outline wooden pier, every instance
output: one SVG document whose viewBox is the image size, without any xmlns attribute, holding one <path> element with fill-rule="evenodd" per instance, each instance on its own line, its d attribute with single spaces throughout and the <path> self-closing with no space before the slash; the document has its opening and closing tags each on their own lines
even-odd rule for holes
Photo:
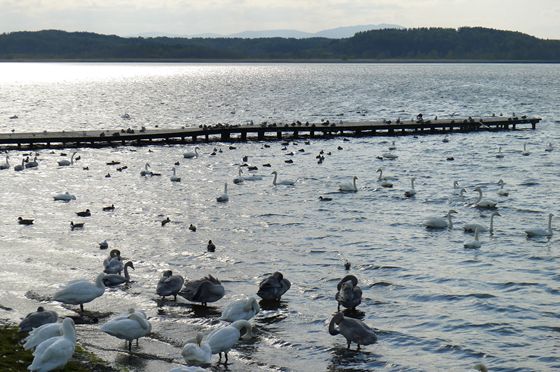
<svg viewBox="0 0 560 372">
<path fill-rule="evenodd" d="M 7 149 L 66 147 L 95 147 L 129 145 L 169 144 L 219 141 L 232 142 L 255 140 L 261 141 L 288 138 L 306 137 L 311 138 L 331 138 L 335 136 L 390 136 L 436 134 L 460 132 L 515 130 L 521 128 L 535 129 L 537 123 L 542 119 L 535 117 L 492 117 L 447 118 L 443 119 L 395 121 L 334 122 L 308 123 L 295 122 L 287 124 L 270 123 L 233 125 L 229 124 L 205 125 L 175 129 L 146 129 L 94 130 L 80 131 L 4 133 L 0 135 L 0 147 Z"/>
</svg>

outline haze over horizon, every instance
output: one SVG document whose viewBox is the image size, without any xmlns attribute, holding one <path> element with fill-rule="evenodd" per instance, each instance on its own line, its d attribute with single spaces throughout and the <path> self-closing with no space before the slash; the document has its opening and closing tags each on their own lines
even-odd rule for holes
<svg viewBox="0 0 560 372">
<path fill-rule="evenodd" d="M 212 33 L 225 35 L 254 30 L 296 30 L 313 33 L 322 30 L 345 26 L 369 24 L 396 24 L 406 27 L 445 27 L 478 26 L 522 32 L 544 39 L 560 39 L 560 3 L 556 0 L 512 0 L 505 4 L 500 0 L 288 0 L 281 1 L 267 0 L 164 0 L 91 0 L 80 2 L 69 0 L 0 0 L 0 32 L 31 31 L 46 29 L 59 29 L 69 31 L 84 31 L 125 36 L 148 34 L 190 35 Z"/>
</svg>

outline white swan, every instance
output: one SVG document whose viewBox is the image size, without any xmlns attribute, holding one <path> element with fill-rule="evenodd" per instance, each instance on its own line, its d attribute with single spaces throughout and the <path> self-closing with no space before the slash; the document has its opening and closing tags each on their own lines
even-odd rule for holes
<svg viewBox="0 0 560 372">
<path fill-rule="evenodd" d="M 391 146 L 388 147 L 388 150 L 391 151 L 396 150 L 395 140 L 394 142 L 393 140 Z"/>
<path fill-rule="evenodd" d="M 502 152 L 502 147 L 500 146 L 499 145 L 498 152 L 495 156 L 497 158 L 503 158 L 504 156 L 504 154 Z"/>
<path fill-rule="evenodd" d="M 553 151 L 554 148 L 552 143 L 550 141 L 545 148 L 545 151 L 548 152 L 549 152 Z"/>
<path fill-rule="evenodd" d="M 101 296 L 105 291 L 105 287 L 103 280 L 106 274 L 102 273 L 97 276 L 95 283 L 93 283 L 84 279 L 70 282 L 63 288 L 55 293 L 53 297 L 53 300 L 67 304 L 80 305 L 81 312 L 83 312 L 83 304 L 93 301 L 96 298 Z"/>
<path fill-rule="evenodd" d="M 149 163 L 146 163 L 145 165 L 145 169 L 140 172 L 140 175 L 145 177 L 146 176 L 152 176 L 153 174 L 154 173 L 149 170 L 150 166 L 151 167 Z"/>
<path fill-rule="evenodd" d="M 385 181 L 391 181 L 398 180 L 398 178 L 394 176 L 383 176 L 383 170 L 384 169 L 380 168 L 375 172 L 377 172 L 379 173 L 378 182 Z"/>
<path fill-rule="evenodd" d="M 245 320 L 238 320 L 225 327 L 219 328 L 209 333 L 206 338 L 206 341 L 210 346 L 213 355 L 218 353 L 221 361 L 221 354 L 225 353 L 225 361 L 227 364 L 229 350 L 236 344 L 241 336 L 241 331 L 244 331 L 243 338 L 248 339 L 252 337 L 251 324 Z"/>
<path fill-rule="evenodd" d="M 500 213 L 496 211 L 491 214 L 490 221 L 490 227 L 488 228 L 485 226 L 480 224 L 474 223 L 470 223 L 463 226 L 463 230 L 466 232 L 474 232 L 477 228 L 480 232 L 484 232 L 489 231 L 491 235 L 492 233 L 493 235 L 494 217 L 497 216 L 501 216 L 501 214 Z"/>
<path fill-rule="evenodd" d="M 274 174 L 273 185 L 275 186 L 280 185 L 291 186 L 295 185 L 295 181 L 287 179 L 285 180 L 277 181 L 277 171 L 274 171 L 270 174 Z"/>
<path fill-rule="evenodd" d="M 107 258 L 104 261 L 104 273 L 109 274 L 119 274 L 123 271 L 124 267 L 120 254 L 120 251 L 119 251 L 115 249 L 111 251 L 110 255 L 111 259 Z M 113 255 L 114 251 L 116 253 Z"/>
<path fill-rule="evenodd" d="M 73 152 L 73 153 L 71 156 L 70 160 L 65 159 L 61 160 L 58 161 L 58 165 L 61 166 L 69 166 L 74 164 L 74 157 L 77 153 L 78 152 Z"/>
<path fill-rule="evenodd" d="M 393 160 L 398 158 L 398 155 L 395 154 L 390 152 L 384 152 L 383 154 L 382 152 L 382 157 L 385 159 Z"/>
<path fill-rule="evenodd" d="M 181 177 L 177 177 L 176 174 L 176 168 L 174 167 L 172 168 L 173 174 L 170 178 L 171 181 L 174 182 L 179 182 L 181 181 Z"/>
<path fill-rule="evenodd" d="M 481 247 L 481 243 L 479 240 L 479 228 L 478 225 L 475 229 L 475 233 L 474 240 L 469 242 L 464 243 L 464 248 L 473 249 L 477 249 Z"/>
<path fill-rule="evenodd" d="M 29 161 L 29 162 L 25 164 L 25 168 L 34 168 L 38 167 L 37 156 L 35 156 L 33 161 Z"/>
<path fill-rule="evenodd" d="M 452 219 L 452 215 L 458 213 L 454 210 L 449 210 L 445 217 L 431 217 L 427 218 L 424 222 L 424 226 L 427 228 L 438 229 L 442 229 L 447 228 L 451 229 L 453 228 Z"/>
<path fill-rule="evenodd" d="M 524 144 L 523 147 L 522 155 L 524 156 L 528 156 L 531 154 L 529 153 L 531 152 L 527 151 L 526 146 L 526 144 Z"/>
<path fill-rule="evenodd" d="M 227 181 L 224 185 L 224 193 L 216 198 L 217 202 L 227 202 L 229 201 L 229 197 L 227 191 Z"/>
<path fill-rule="evenodd" d="M 411 180 L 411 189 L 406 191 L 404 195 L 407 197 L 412 197 L 416 195 L 416 191 L 414 187 L 414 185 L 415 177 L 412 177 Z"/>
<path fill-rule="evenodd" d="M 238 176 L 233 179 L 233 183 L 236 184 L 240 184 L 244 182 L 244 177 L 243 179 L 242 172 L 243 174 L 241 167 L 239 167 L 238 172 Z"/>
<path fill-rule="evenodd" d="M 552 228 L 551 224 L 553 215 L 551 212 L 549 215 L 548 225 L 548 229 L 538 228 L 534 228 L 526 230 L 525 231 L 527 235 L 527 237 L 549 237 L 553 235 Z"/>
<path fill-rule="evenodd" d="M 459 182 L 455 180 L 453 183 L 453 186 L 454 192 L 459 193 L 459 192 L 461 189 L 459 185 Z"/>
<path fill-rule="evenodd" d="M 194 150 L 194 152 L 190 151 L 186 152 L 183 154 L 184 158 L 190 159 L 193 158 L 198 158 L 199 154 L 198 153 L 199 147 L 195 147 Z"/>
<path fill-rule="evenodd" d="M 76 344 L 76 335 L 74 323 L 71 318 L 65 318 L 62 323 L 62 334 L 63 335 L 47 339 L 38 345 L 34 353 L 33 352 L 34 358 L 32 364 L 27 368 L 31 371 L 36 371 L 43 372 L 50 371 L 65 366 L 72 356 L 74 352 Z"/>
<path fill-rule="evenodd" d="M 474 206 L 478 208 L 491 209 L 497 208 L 496 207 L 497 202 L 491 199 L 485 198 L 483 198 L 483 196 L 482 191 L 480 187 L 476 187 L 473 191 L 477 191 L 479 194 L 478 199 L 475 201 Z"/>
<path fill-rule="evenodd" d="M 14 167 L 14 171 L 23 171 L 24 169 L 25 160 L 23 158 L 21 164 L 19 164 L 15 166 Z"/>
<path fill-rule="evenodd" d="M 183 348 L 181 353 L 185 361 L 189 362 L 210 363 L 212 355 L 212 351 L 209 344 L 207 342 L 203 342 L 203 335 L 199 332 L 196 337 L 196 343 L 189 343 L 185 344 Z"/>
<path fill-rule="evenodd" d="M 9 160 L 9 156 L 7 155 L 5 159 L 5 163 L 1 164 L 0 165 L 0 170 L 2 170 L 9 169 L 10 167 Z"/>
<path fill-rule="evenodd" d="M 444 138 L 443 137 L 442 142 L 447 143 L 449 142 L 449 139 L 447 133 Z"/>
<path fill-rule="evenodd" d="M 55 201 L 64 201 L 68 202 L 72 200 L 76 200 L 76 198 L 74 195 L 70 194 L 66 191 L 65 193 L 57 194 L 54 196 L 53 197 Z"/>
<path fill-rule="evenodd" d="M 509 191 L 504 189 L 505 182 L 501 179 L 500 179 L 497 184 L 501 187 L 500 188 L 497 192 L 498 195 L 501 196 L 507 196 L 509 195 Z"/>
<path fill-rule="evenodd" d="M 102 331 L 112 336 L 128 341 L 128 348 L 131 352 L 132 340 L 136 339 L 136 340 L 147 335 L 151 332 L 151 324 L 146 318 L 143 312 L 134 311 L 134 309 L 130 309 L 129 313 L 126 317 L 118 316 L 110 320 L 100 328 Z"/>
<path fill-rule="evenodd" d="M 23 346 L 25 350 L 31 350 L 35 348 L 44 341 L 50 338 L 60 336 L 62 335 L 62 323 L 49 323 L 39 326 L 41 327 L 34 328 L 24 340 L 25 342 Z"/>
<path fill-rule="evenodd" d="M 339 187 L 339 191 L 344 192 L 357 192 L 358 190 L 356 185 L 356 181 L 358 178 L 357 176 L 353 176 L 352 181 L 353 182 L 348 182 L 340 184 Z"/>
<path fill-rule="evenodd" d="M 224 307 L 220 319 L 226 321 L 233 322 L 239 320 L 249 320 L 261 311 L 257 301 L 254 297 L 250 297 L 245 299 L 240 299 L 230 303 Z"/>
</svg>

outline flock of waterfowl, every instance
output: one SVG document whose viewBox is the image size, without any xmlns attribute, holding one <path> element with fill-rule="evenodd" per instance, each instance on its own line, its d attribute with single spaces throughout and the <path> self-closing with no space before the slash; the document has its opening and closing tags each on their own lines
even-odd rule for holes
<svg viewBox="0 0 560 372">
<path fill-rule="evenodd" d="M 76 332 L 72 318 L 65 318 L 60 324 L 56 313 L 39 307 L 37 311 L 28 315 L 20 324 L 21 331 L 30 332 L 23 345 L 27 349 L 34 349 L 35 358 L 29 369 L 33 371 L 48 371 L 65 365 L 73 355 L 76 343 Z M 198 333 L 195 340 L 188 341 L 181 351 L 186 364 L 209 364 L 213 354 L 218 354 L 220 363 L 223 353 L 227 364 L 229 352 L 241 338 L 251 338 L 253 325 L 249 322 L 261 309 L 255 297 L 249 296 L 225 305 L 219 320 L 232 323 L 220 326 L 205 335 Z M 348 274 L 337 285 L 337 291 L 334 297 L 339 307 L 328 325 L 328 332 L 334 336 L 339 334 L 345 337 L 349 349 L 352 342 L 357 344 L 357 350 L 362 345 L 369 345 L 378 341 L 375 331 L 354 316 L 362 300 L 362 291 L 358 285 L 358 277 Z M 113 287 L 131 282 L 128 269 L 135 269 L 132 261 L 125 262 L 119 250 L 113 249 L 103 263 L 103 272 L 99 274 L 94 282 L 84 279 L 69 282 L 53 295 L 53 300 L 70 305 L 78 305 L 83 313 L 83 305 L 103 295 L 106 287 Z M 226 291 L 220 280 L 211 275 L 195 280 L 187 280 L 169 270 L 164 270 L 154 292 L 163 299 L 172 296 L 175 301 L 179 295 L 188 301 L 205 306 L 222 298 Z M 110 335 L 127 341 L 129 353 L 132 349 L 132 341 L 151 334 L 150 318 L 142 311 L 131 308 L 128 312 L 114 317 L 100 326 L 100 330 Z M 474 241 L 465 242 L 464 248 L 480 248 L 482 243 L 479 239 L 480 233 L 488 231 L 492 234 L 494 229 L 494 217 L 502 216 L 497 210 L 498 202 L 484 197 L 482 189 L 477 187 L 472 190 L 478 193 L 478 199 L 464 206 L 493 210 L 489 227 L 480 223 L 470 223 L 463 226 L 464 232 L 475 232 Z M 275 272 L 260 283 L 256 294 L 264 301 L 279 301 L 292 284 L 279 272 Z M 427 228 L 453 229 L 452 216 L 458 212 L 452 209 L 444 216 L 425 219 L 424 224 Z M 528 237 L 543 236 L 552 237 L 552 214 L 549 214 L 548 228 L 532 228 L 525 231 Z M 246 164 L 239 167 L 238 176 L 233 179 L 234 184 L 261 180 L 263 176 L 252 174 L 244 177 L 242 167 L 252 168 Z M 390 189 L 398 177 L 383 175 L 383 169 L 379 167 L 378 185 Z M 353 176 L 350 182 L 339 184 L 338 192 L 358 192 L 357 177 Z M 296 180 L 279 179 L 278 172 L 273 170 L 273 186 L 296 186 Z M 455 181 L 452 196 L 455 200 L 464 201 L 466 191 Z M 146 163 L 139 176 L 145 177 L 161 176 Z M 404 196 L 411 199 L 420 191 L 415 189 L 415 178 L 411 177 L 411 189 L 405 191 Z M 54 200 L 69 202 L 77 198 L 66 192 L 54 196 Z M 223 194 L 216 197 L 217 202 L 226 204 L 229 200 L 226 181 Z M 504 189 L 504 183 L 501 179 L 497 184 L 500 188 L 495 192 L 500 198 L 510 193 Z M 194 151 L 184 152 L 183 159 L 194 159 L 200 155 L 196 146 Z M 396 148 L 394 141 L 382 158 L 393 159 L 398 157 L 391 152 Z M 58 161 L 58 166 L 72 166 L 76 158 L 74 152 L 69 160 Z M 28 167 L 29 159 L 21 161 L 23 169 L 38 167 L 36 156 L 33 165 Z M 171 182 L 181 182 L 181 178 L 177 176 L 176 168 L 172 168 Z M 34 220 L 18 217 L 18 224 L 32 225 Z M 91 210 L 76 212 L 78 217 L 91 217 Z M 71 229 L 82 228 L 84 224 L 71 221 Z M 217 250 L 211 239 L 206 248 L 210 252 Z M 116 208 L 114 204 L 101 208 L 108 213 Z M 106 240 L 98 244 L 102 250 L 109 248 Z M 5 164 L 1 164 L 0 169 L 9 169 L 8 156 Z M 320 196 L 320 201 L 331 201 L 330 197 Z M 320 163 L 324 160 L 323 151 L 317 157 Z M 171 221 L 168 217 L 160 223 L 164 226 Z M 504 157 L 500 147 L 495 157 Z M 196 232 L 196 227 L 191 224 L 188 229 Z M 544 151 L 553 151 L 550 143 Z M 345 269 L 350 270 L 350 263 L 346 262 Z M 525 146 L 522 155 L 528 155 Z M 340 306 L 348 309 L 341 313 Z M 16 166 L 13 170 L 22 171 Z M 242 160 L 247 163 L 247 156 Z"/>
</svg>

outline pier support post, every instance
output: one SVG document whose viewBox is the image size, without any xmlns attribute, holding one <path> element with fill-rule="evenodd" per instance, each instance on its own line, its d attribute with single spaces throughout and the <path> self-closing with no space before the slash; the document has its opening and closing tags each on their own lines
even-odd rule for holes
<svg viewBox="0 0 560 372">
<path fill-rule="evenodd" d="M 265 132 L 262 130 L 260 130 L 257 132 L 258 140 L 264 140 L 265 138 Z"/>
<path fill-rule="evenodd" d="M 247 141 L 247 133 L 246 131 L 242 131 L 240 134 L 240 137 L 241 141 Z"/>
<path fill-rule="evenodd" d="M 293 138 L 298 138 L 299 136 L 299 134 L 297 130 L 296 129 L 293 133 Z"/>
<path fill-rule="evenodd" d="M 221 140 L 224 141 L 229 141 L 230 139 L 230 133 L 228 132 L 222 132 L 221 135 Z"/>
<path fill-rule="evenodd" d="M 191 135 L 191 139 L 193 143 L 197 142 L 197 135 L 193 135 L 192 137 Z"/>
<path fill-rule="evenodd" d="M 281 131 L 277 131 L 277 137 L 278 139 L 282 139 L 282 132 Z"/>
</svg>

